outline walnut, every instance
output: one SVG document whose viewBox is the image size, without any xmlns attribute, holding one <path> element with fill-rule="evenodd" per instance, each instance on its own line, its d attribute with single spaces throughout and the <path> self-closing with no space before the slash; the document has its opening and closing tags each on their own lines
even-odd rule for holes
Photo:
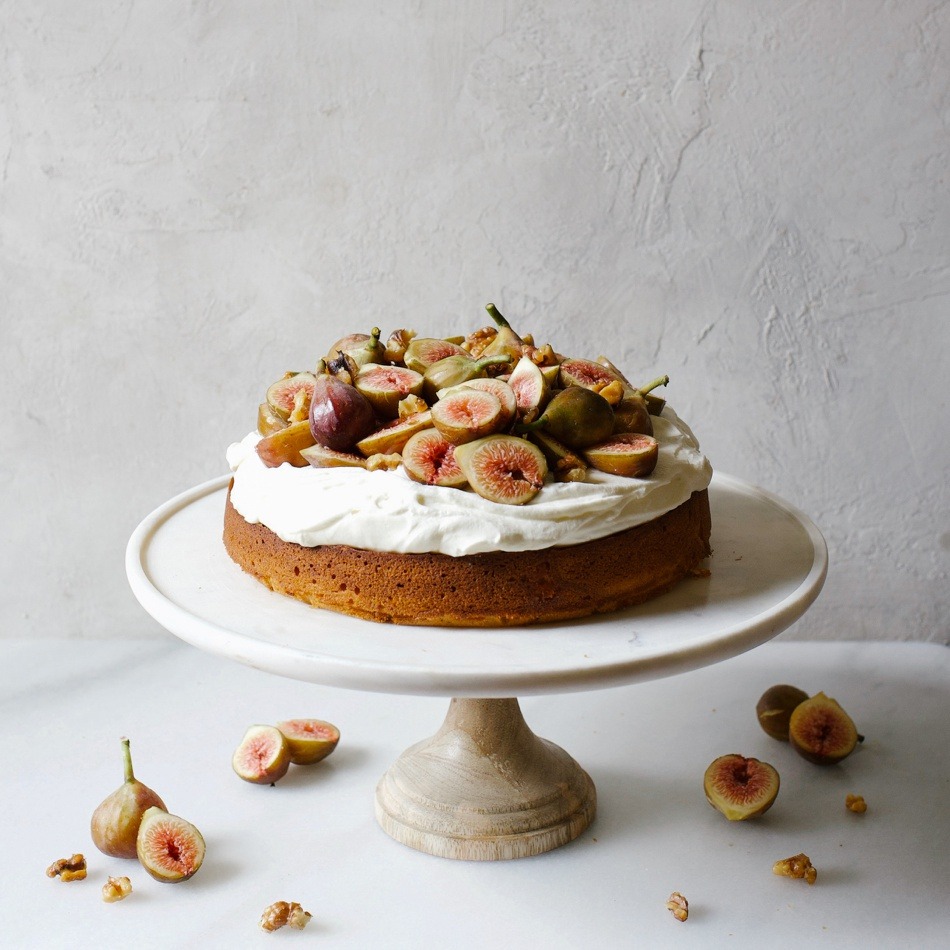
<svg viewBox="0 0 950 950">
<path fill-rule="evenodd" d="M 87 870 L 85 858 L 81 853 L 75 853 L 69 858 L 63 858 L 56 861 L 47 868 L 46 873 L 49 878 L 58 877 L 65 882 L 85 879 L 87 875 Z"/>
<path fill-rule="evenodd" d="M 261 916 L 260 923 L 261 928 L 269 933 L 287 925 L 295 929 L 303 929 L 312 917 L 310 913 L 302 909 L 301 905 L 295 902 L 277 901 L 266 908 Z"/>
<path fill-rule="evenodd" d="M 106 902 L 114 902 L 122 900 L 130 894 L 132 890 L 130 879 L 126 876 L 118 877 L 114 877 L 110 876 L 102 888 L 102 899 Z"/>
<path fill-rule="evenodd" d="M 429 408 L 424 399 L 417 395 L 409 394 L 400 400 L 398 404 L 398 418 L 401 420 L 425 411 Z"/>
<path fill-rule="evenodd" d="M 302 386 L 294 394 L 294 404 L 289 417 L 289 422 L 292 423 L 303 421 L 309 418 L 310 405 L 312 397 L 312 393 Z"/>
<path fill-rule="evenodd" d="M 368 457 L 365 468 L 369 471 L 381 470 L 392 471 L 398 468 L 402 462 L 402 456 L 397 453 L 386 454 L 380 453 L 376 453 Z"/>
<path fill-rule="evenodd" d="M 803 853 L 776 862 L 773 866 L 773 873 L 777 875 L 806 880 L 809 885 L 813 885 L 817 877 L 817 871 L 812 864 L 808 856 Z"/>
<path fill-rule="evenodd" d="M 550 344 L 545 344 L 541 347 L 536 347 L 526 339 L 522 351 L 523 355 L 528 357 L 533 362 L 540 367 L 547 367 L 557 365 L 562 361 L 554 351 Z"/>
<path fill-rule="evenodd" d="M 624 386 L 619 380 L 612 380 L 606 383 L 594 385 L 594 390 L 600 394 L 612 406 L 619 405 L 625 394 Z"/>
<path fill-rule="evenodd" d="M 498 331 L 495 327 L 486 326 L 469 334 L 461 345 L 474 358 L 478 358 L 495 337 Z"/>
<path fill-rule="evenodd" d="M 851 794 L 847 794 L 845 801 L 846 808 L 853 813 L 864 814 L 867 810 L 867 805 L 863 796 Z"/>
<path fill-rule="evenodd" d="M 688 917 L 688 902 L 684 896 L 679 892 L 673 891 L 666 903 L 667 908 L 678 921 L 686 921 Z"/>
</svg>

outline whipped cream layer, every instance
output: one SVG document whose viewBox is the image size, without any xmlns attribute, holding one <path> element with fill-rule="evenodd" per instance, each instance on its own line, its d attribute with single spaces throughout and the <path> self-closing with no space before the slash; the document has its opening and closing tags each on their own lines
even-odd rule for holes
<svg viewBox="0 0 950 950">
<path fill-rule="evenodd" d="M 645 478 L 627 478 L 589 470 L 585 482 L 556 482 L 550 479 L 529 503 L 519 506 L 497 504 L 467 490 L 422 485 L 410 480 L 403 469 L 370 472 L 360 468 L 297 468 L 285 463 L 275 468 L 265 467 L 254 449 L 261 436 L 255 432 L 228 448 L 227 458 L 235 478 L 230 501 L 247 522 L 263 524 L 285 541 L 308 547 L 335 544 L 396 553 L 440 552 L 454 557 L 484 552 L 534 550 L 586 542 L 648 522 L 685 502 L 693 492 L 707 488 L 713 471 L 690 430 L 667 406 L 661 417 L 654 417 L 654 434 L 659 443 L 659 459 L 653 474 Z"/>
</svg>

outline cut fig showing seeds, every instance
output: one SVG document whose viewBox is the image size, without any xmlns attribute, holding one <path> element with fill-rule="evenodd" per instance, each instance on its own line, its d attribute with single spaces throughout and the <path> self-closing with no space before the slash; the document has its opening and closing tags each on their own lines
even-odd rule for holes
<svg viewBox="0 0 950 950">
<path fill-rule="evenodd" d="M 623 382 L 622 376 L 605 366 L 591 360 L 572 358 L 561 362 L 559 371 L 560 385 L 564 388 L 571 386 L 578 386 L 591 389 L 597 386 L 604 385 L 616 380 Z"/>
<path fill-rule="evenodd" d="M 785 684 L 779 684 L 771 687 L 762 694 L 756 706 L 757 719 L 763 730 L 771 737 L 781 741 L 789 741 L 789 723 L 793 710 L 808 698 L 808 694 L 799 688 Z"/>
<path fill-rule="evenodd" d="M 520 419 L 525 422 L 530 422 L 538 417 L 550 394 L 550 386 L 538 366 L 529 357 L 521 357 L 508 378 L 507 383 L 515 393 L 518 412 Z"/>
<path fill-rule="evenodd" d="M 139 861 L 150 875 L 161 882 L 177 883 L 192 877 L 201 866 L 205 855 L 205 842 L 197 828 L 190 823 L 153 805 L 144 812 L 137 836 L 136 848 Z"/>
<path fill-rule="evenodd" d="M 288 744 L 292 763 L 298 765 L 313 764 L 329 756 L 337 746 L 340 736 L 339 729 L 331 723 L 317 719 L 295 719 L 279 722 L 276 727 L 284 736 Z"/>
<path fill-rule="evenodd" d="M 447 440 L 456 445 L 476 440 L 499 430 L 503 416 L 502 404 L 495 395 L 487 391 L 459 387 L 434 404 L 431 409 L 432 422 Z"/>
<path fill-rule="evenodd" d="M 774 802 L 779 791 L 780 781 L 777 771 L 769 764 L 754 758 L 747 758 L 738 754 L 728 754 L 720 757 L 713 761 L 705 771 L 703 782 L 704 790 L 709 803 L 731 821 L 744 820 L 762 815 Z"/>
<path fill-rule="evenodd" d="M 498 503 L 518 505 L 527 503 L 536 495 L 543 485 L 548 468 L 544 455 L 536 446 L 519 437 L 504 435 L 493 435 L 456 447 L 456 458 L 471 487 L 482 497 Z"/>
<path fill-rule="evenodd" d="M 267 389 L 265 398 L 267 403 L 279 417 L 288 420 L 294 408 L 299 392 L 303 392 L 306 396 L 308 402 L 312 395 L 316 377 L 308 372 L 301 372 L 275 382 Z"/>
<path fill-rule="evenodd" d="M 592 467 L 607 473 L 628 477 L 644 477 L 653 472 L 658 460 L 658 443 L 653 437 L 637 433 L 619 433 L 604 441 L 589 447 L 583 451 L 584 458 Z"/>
<path fill-rule="evenodd" d="M 257 784 L 272 785 L 287 773 L 291 760 L 289 745 L 281 732 L 275 727 L 267 725 L 253 725 L 247 729 L 243 739 L 232 756 L 232 766 L 236 774 L 246 781 Z"/>
<path fill-rule="evenodd" d="M 458 463 L 455 454 L 455 448 L 438 430 L 430 428 L 414 434 L 402 449 L 403 465 L 409 477 L 414 481 L 424 484 L 445 487 L 460 488 L 466 486 L 467 480 Z"/>
<path fill-rule="evenodd" d="M 368 457 L 375 454 L 401 453 L 408 440 L 416 433 L 432 427 L 431 413 L 427 410 L 391 421 L 386 424 L 357 443 L 356 448 L 364 455 Z"/>
<path fill-rule="evenodd" d="M 301 457 L 313 468 L 366 467 L 366 460 L 364 456 L 349 452 L 336 451 L 320 444 L 315 444 L 300 451 Z"/>
<path fill-rule="evenodd" d="M 796 706 L 789 720 L 789 740 L 793 748 L 807 760 L 819 765 L 829 765 L 837 763 L 852 753 L 860 739 L 853 720 L 835 700 L 820 692 Z"/>
<path fill-rule="evenodd" d="M 355 381 L 356 388 L 370 403 L 378 416 L 385 419 L 397 418 L 399 402 L 408 395 L 422 395 L 424 378 L 421 374 L 410 369 L 397 366 L 385 366 L 368 362 L 360 368 Z"/>
<path fill-rule="evenodd" d="M 517 410 L 517 403 L 515 394 L 511 387 L 506 381 L 493 377 L 485 377 L 470 380 L 460 385 L 469 388 L 490 392 L 498 398 L 502 408 L 502 415 L 499 426 L 499 431 L 507 429 L 516 416 Z M 440 392 L 439 399 L 446 393 Z"/>
<path fill-rule="evenodd" d="M 417 337 L 410 341 L 405 351 L 403 360 L 406 367 L 423 375 L 428 367 L 442 359 L 452 356 L 468 356 L 467 352 L 459 345 L 443 339 Z"/>
</svg>

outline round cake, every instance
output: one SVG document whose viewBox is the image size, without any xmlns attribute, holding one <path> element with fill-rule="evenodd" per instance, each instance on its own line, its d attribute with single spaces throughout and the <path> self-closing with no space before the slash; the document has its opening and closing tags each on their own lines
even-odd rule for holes
<svg viewBox="0 0 950 950">
<path fill-rule="evenodd" d="M 413 331 L 396 331 L 383 351 L 377 330 L 339 340 L 313 373 L 290 373 L 269 388 L 258 414 L 258 429 L 227 450 L 232 474 L 224 520 L 224 543 L 230 558 L 269 588 L 318 607 L 379 622 L 454 627 L 510 626 L 563 620 L 618 610 L 660 595 L 688 576 L 705 573 L 711 526 L 707 489 L 712 471 L 689 428 L 645 387 L 637 390 L 609 361 L 570 360 L 511 332 L 502 318 L 502 330 L 483 329 L 461 341 L 423 340 L 413 353 Z"/>
</svg>

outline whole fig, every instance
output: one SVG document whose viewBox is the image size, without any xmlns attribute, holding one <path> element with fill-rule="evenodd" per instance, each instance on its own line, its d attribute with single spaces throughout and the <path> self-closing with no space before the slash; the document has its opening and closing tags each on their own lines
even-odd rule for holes
<svg viewBox="0 0 950 950">
<path fill-rule="evenodd" d="M 331 375 L 321 375 L 316 380 L 310 407 L 309 423 L 312 437 L 319 444 L 337 451 L 349 451 L 359 441 L 371 433 L 375 427 L 375 417 L 371 404 L 355 387 Z"/>
</svg>

